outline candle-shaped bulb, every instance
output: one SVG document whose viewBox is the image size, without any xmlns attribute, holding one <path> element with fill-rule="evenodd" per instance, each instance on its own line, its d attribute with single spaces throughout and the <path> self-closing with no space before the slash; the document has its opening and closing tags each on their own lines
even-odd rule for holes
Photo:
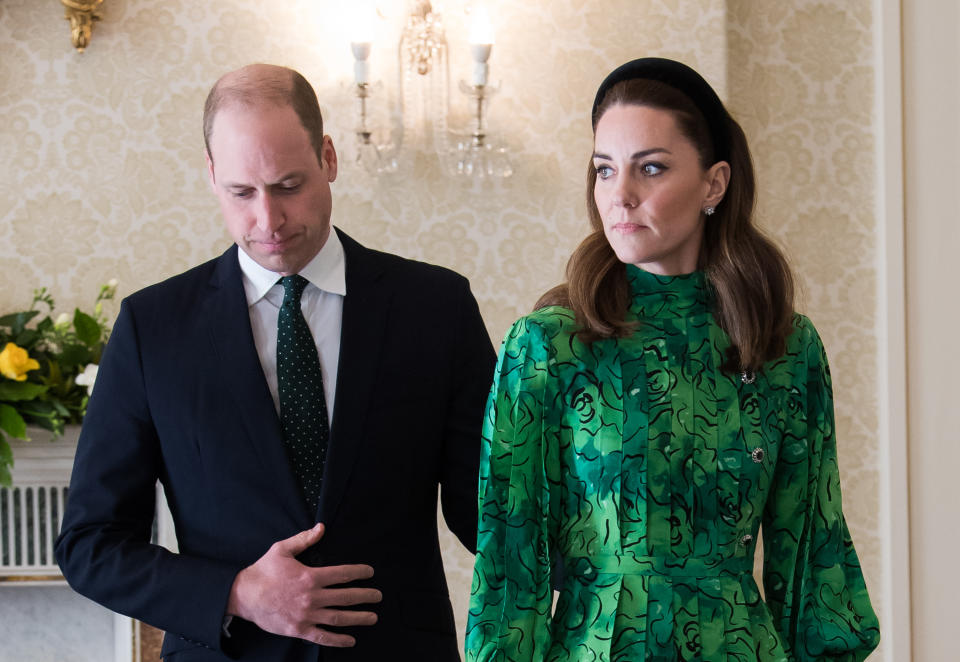
<svg viewBox="0 0 960 662">
<path fill-rule="evenodd" d="M 472 84 L 475 86 L 482 86 L 487 84 L 489 66 L 487 63 L 492 48 L 492 44 L 471 44 L 470 48 L 472 57 L 474 64 L 473 69 Z"/>
<path fill-rule="evenodd" d="M 355 41 L 351 43 L 351 49 L 355 59 L 362 61 L 366 61 L 369 56 L 371 48 L 371 43 L 368 41 Z"/>
<path fill-rule="evenodd" d="M 472 7 L 470 13 L 469 44 L 477 44 L 493 45 L 494 41 L 494 37 L 492 25 L 487 11 L 485 5 L 479 2 L 475 2 Z"/>
<path fill-rule="evenodd" d="M 363 85 L 367 84 L 369 80 L 368 63 L 367 61 L 370 53 L 371 46 L 369 42 L 351 42 L 351 47 L 355 60 L 354 65 L 355 81 L 357 85 Z"/>
<path fill-rule="evenodd" d="M 371 45 L 373 40 L 374 18 L 373 8 L 367 0 L 354 0 L 353 18 L 351 28 L 351 48 L 355 61 L 354 65 L 355 81 L 358 85 L 367 84 L 369 79 L 368 60 L 371 50 Z"/>
<path fill-rule="evenodd" d="M 492 26 L 484 5 L 478 2 L 474 4 L 471 13 L 471 19 L 469 40 L 472 59 L 474 63 L 472 81 L 474 86 L 482 86 L 487 84 L 488 74 L 488 62 L 494 41 Z"/>
</svg>

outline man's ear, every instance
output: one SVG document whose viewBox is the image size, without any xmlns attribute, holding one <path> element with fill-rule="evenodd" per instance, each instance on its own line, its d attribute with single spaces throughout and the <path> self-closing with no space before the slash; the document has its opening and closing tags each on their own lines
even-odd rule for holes
<svg viewBox="0 0 960 662">
<path fill-rule="evenodd" d="M 214 165 L 211 157 L 208 151 L 204 149 L 204 154 L 207 166 L 208 178 L 210 185 L 212 190 L 216 193 L 216 185 L 215 180 Z"/>
<path fill-rule="evenodd" d="M 321 150 L 321 166 L 327 170 L 328 182 L 334 182 L 336 178 L 338 169 L 338 164 L 337 155 L 330 135 L 324 135 Z"/>
</svg>

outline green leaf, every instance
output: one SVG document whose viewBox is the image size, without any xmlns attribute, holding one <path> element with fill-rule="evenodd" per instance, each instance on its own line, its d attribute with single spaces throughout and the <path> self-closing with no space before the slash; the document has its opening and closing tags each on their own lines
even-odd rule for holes
<svg viewBox="0 0 960 662">
<path fill-rule="evenodd" d="M 89 347 L 79 344 L 70 344 L 63 347 L 59 357 L 59 362 L 65 366 L 75 365 L 76 366 L 84 366 L 88 363 L 92 362 L 92 354 Z"/>
<path fill-rule="evenodd" d="M 35 329 L 25 329 L 16 335 L 14 342 L 19 346 L 29 351 L 40 337 L 40 335 Z"/>
<path fill-rule="evenodd" d="M 28 416 L 29 420 L 29 425 L 51 431 L 55 431 L 63 426 L 58 419 L 49 416 L 45 417 Z M 28 412 L 24 412 L 24 414 L 28 414 Z"/>
<path fill-rule="evenodd" d="M 6 404 L 0 403 L 0 429 L 13 437 L 22 439 L 26 439 L 26 423 L 18 411 L 11 406 Z"/>
<path fill-rule="evenodd" d="M 40 311 L 31 310 L 0 316 L 0 326 L 10 327 L 13 335 L 19 334 L 30 320 L 37 315 Z"/>
<path fill-rule="evenodd" d="M 0 434 L 0 486 L 8 488 L 12 486 L 12 480 L 11 469 L 14 463 L 13 453 L 9 444 L 2 434 Z"/>
<path fill-rule="evenodd" d="M 32 400 L 45 392 L 48 387 L 43 385 L 27 381 L 17 381 L 5 379 L 0 379 L 0 401 L 12 402 L 17 401 L 27 401 Z"/>
<path fill-rule="evenodd" d="M 77 333 L 78 338 L 85 344 L 89 346 L 93 346 L 99 342 L 101 334 L 100 324 L 91 316 L 84 313 L 77 308 L 75 311 L 73 323 Z"/>
<path fill-rule="evenodd" d="M 54 399 L 49 400 L 49 404 L 53 409 L 53 411 L 58 415 L 63 418 L 70 418 L 70 412 L 64 404 L 58 399 Z"/>
<path fill-rule="evenodd" d="M 26 417 L 43 419 L 46 418 L 52 418 L 56 416 L 56 408 L 53 403 L 41 400 L 35 400 L 23 403 L 19 407 L 19 413 Z"/>
<path fill-rule="evenodd" d="M 48 364 L 48 384 L 60 384 L 63 380 L 62 372 L 59 363 L 52 359 Z"/>
</svg>

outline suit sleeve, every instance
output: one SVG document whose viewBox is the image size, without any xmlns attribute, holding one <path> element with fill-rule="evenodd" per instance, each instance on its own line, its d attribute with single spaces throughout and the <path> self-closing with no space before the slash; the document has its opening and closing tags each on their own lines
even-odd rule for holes
<svg viewBox="0 0 960 662">
<path fill-rule="evenodd" d="M 785 438 L 764 516 L 764 582 L 766 599 L 781 635 L 788 644 L 796 662 L 815 662 L 827 659 L 839 662 L 862 662 L 879 643 L 879 625 L 870 602 L 860 564 L 842 512 L 831 382 L 826 356 L 819 337 L 808 320 L 801 318 L 800 328 L 794 333 L 802 340 L 798 353 L 806 370 L 800 381 L 798 405 L 794 413 L 793 433 Z"/>
<path fill-rule="evenodd" d="M 465 644 L 467 662 L 539 662 L 545 658 L 550 639 L 551 581 L 549 517 L 550 502 L 544 455 L 545 382 L 550 358 L 540 326 L 524 318 L 515 323 L 503 342 L 483 422 L 483 448 L 479 485 L 480 522 Z"/>
<path fill-rule="evenodd" d="M 219 649 L 221 644 L 221 628 L 230 589 L 240 567 L 207 558 L 177 554 L 150 543 L 155 507 L 155 487 L 162 471 L 160 444 L 151 416 L 143 375 L 137 325 L 129 300 L 124 301 L 103 358 L 80 437 L 59 539 L 56 544 L 56 557 L 66 579 L 73 589 L 114 611 L 129 615 L 169 632 L 176 633 L 188 641 Z"/>
<path fill-rule="evenodd" d="M 458 312 L 453 340 L 455 357 L 450 378 L 451 392 L 445 423 L 441 486 L 441 505 L 445 523 L 471 553 L 476 551 L 477 520 L 476 487 L 480 454 L 480 427 L 484 405 L 496 359 L 495 353 L 475 299 L 464 280 L 457 299 Z"/>
</svg>

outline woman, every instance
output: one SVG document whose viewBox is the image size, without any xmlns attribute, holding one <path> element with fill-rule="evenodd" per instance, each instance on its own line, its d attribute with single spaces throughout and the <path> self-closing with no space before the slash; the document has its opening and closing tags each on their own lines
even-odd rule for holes
<svg viewBox="0 0 960 662">
<path fill-rule="evenodd" d="M 810 320 L 792 312 L 793 282 L 783 255 L 753 226 L 754 176 L 744 134 L 707 83 L 689 67 L 670 60 L 647 58 L 627 63 L 610 74 L 597 92 L 593 113 L 595 144 L 588 177 L 587 197 L 592 231 L 568 261 L 567 282 L 544 295 L 533 313 L 517 321 L 504 340 L 484 423 L 479 536 L 466 642 L 467 660 L 638 660 L 767 661 L 863 660 L 878 643 L 879 631 L 841 509 L 830 377 L 822 344 Z M 764 529 L 764 603 L 751 573 L 760 524 Z M 552 615 L 553 558 L 563 559 L 562 589 Z"/>
</svg>

